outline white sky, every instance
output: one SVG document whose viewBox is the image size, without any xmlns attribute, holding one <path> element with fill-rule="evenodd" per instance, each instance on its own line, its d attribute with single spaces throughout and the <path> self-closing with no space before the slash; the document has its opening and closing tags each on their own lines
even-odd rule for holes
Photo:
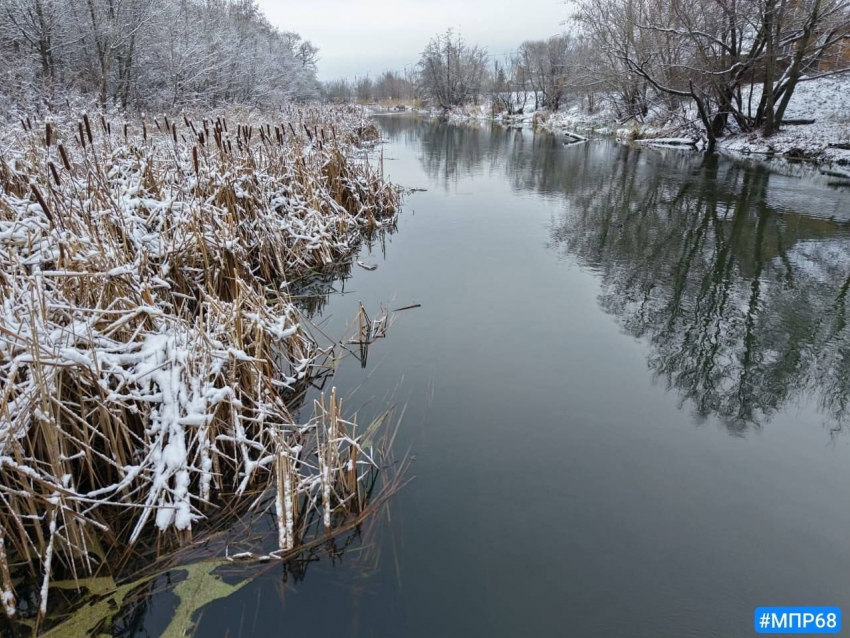
<svg viewBox="0 0 850 638">
<path fill-rule="evenodd" d="M 319 77 L 323 80 L 367 74 L 377 75 L 386 69 L 400 70 L 415 63 L 430 38 L 450 27 L 460 31 L 467 41 L 486 47 L 491 55 L 500 55 L 514 48 L 524 40 L 546 38 L 562 31 L 561 23 L 569 16 L 570 8 L 563 0 L 257 0 L 260 6 L 272 24 L 284 30 L 296 31 L 320 48 Z"/>
</svg>

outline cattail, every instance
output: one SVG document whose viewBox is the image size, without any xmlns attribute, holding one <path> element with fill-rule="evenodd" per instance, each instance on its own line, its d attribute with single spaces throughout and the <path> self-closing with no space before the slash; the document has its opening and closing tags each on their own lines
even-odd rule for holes
<svg viewBox="0 0 850 638">
<path fill-rule="evenodd" d="M 93 145 L 93 137 L 90 124 L 90 121 L 87 114 L 83 113 L 83 118 L 88 139 L 89 143 Z"/>
<path fill-rule="evenodd" d="M 177 144 L 177 133 L 176 124 L 173 124 L 171 128 L 173 140 L 175 145 Z"/>
<path fill-rule="evenodd" d="M 147 139 L 148 135 L 147 130 L 146 123 L 144 119 L 142 119 L 142 123 L 143 137 L 144 142 L 147 143 Z"/>
<path fill-rule="evenodd" d="M 84 150 L 86 147 L 85 136 L 84 134 L 83 127 L 82 123 L 78 123 L 79 140 Z"/>
<path fill-rule="evenodd" d="M 64 147 L 62 143 L 59 143 L 58 146 L 59 153 L 63 164 L 66 170 L 71 171 L 71 165 L 68 156 Z"/>
<path fill-rule="evenodd" d="M 197 175 L 199 175 L 199 164 L 198 151 L 197 146 L 193 146 L 193 161 L 196 174 Z"/>
<path fill-rule="evenodd" d="M 51 124 L 48 120 L 45 124 L 45 131 L 46 147 L 49 148 L 51 147 L 52 139 L 52 128 Z"/>
<path fill-rule="evenodd" d="M 59 176 L 58 171 L 55 165 L 52 161 L 49 161 L 48 164 L 50 171 L 57 186 L 61 186 L 61 181 Z"/>
<path fill-rule="evenodd" d="M 43 197 L 37 186 L 34 183 L 30 184 L 32 192 L 40 206 L 42 210 L 48 218 L 52 224 L 54 220 L 53 215 L 49 207 Z"/>
<path fill-rule="evenodd" d="M 159 124 L 157 119 L 155 117 L 154 122 L 156 127 L 159 132 L 162 132 L 162 130 Z"/>
<path fill-rule="evenodd" d="M 110 132 L 109 126 L 108 126 L 104 115 L 101 114 L 100 119 L 102 127 L 103 130 L 105 134 L 109 135 L 109 130 Z"/>
<path fill-rule="evenodd" d="M 125 139 L 125 143 L 128 139 L 128 134 L 129 124 L 127 123 L 125 123 L 123 129 Z"/>
<path fill-rule="evenodd" d="M 171 128 L 171 124 L 167 116 L 164 116 L 165 127 L 166 131 L 170 131 L 172 127 Z"/>
<path fill-rule="evenodd" d="M 201 146 L 205 148 L 205 136 L 204 132 L 199 132 L 198 135 L 198 139 Z"/>
<path fill-rule="evenodd" d="M 184 114 L 183 113 L 183 117 L 186 128 L 192 128 L 188 119 L 186 115 Z"/>
<path fill-rule="evenodd" d="M 29 116 L 27 116 L 26 120 L 29 131 L 32 131 L 32 125 Z"/>
<path fill-rule="evenodd" d="M 27 126 L 26 123 L 22 117 L 20 120 L 20 124 L 21 123 L 23 129 L 26 133 L 27 130 Z"/>
</svg>

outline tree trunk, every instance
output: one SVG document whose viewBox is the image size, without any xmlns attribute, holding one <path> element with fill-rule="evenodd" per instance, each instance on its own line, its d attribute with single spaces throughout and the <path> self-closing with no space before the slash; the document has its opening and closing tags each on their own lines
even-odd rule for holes
<svg viewBox="0 0 850 638">
<path fill-rule="evenodd" d="M 776 129 L 774 117 L 775 100 L 774 95 L 774 83 L 776 64 L 776 55 L 775 4 L 776 0 L 766 0 L 764 23 L 766 38 L 765 74 L 763 87 L 764 105 L 764 115 L 763 134 L 767 137 L 772 135 Z"/>
</svg>

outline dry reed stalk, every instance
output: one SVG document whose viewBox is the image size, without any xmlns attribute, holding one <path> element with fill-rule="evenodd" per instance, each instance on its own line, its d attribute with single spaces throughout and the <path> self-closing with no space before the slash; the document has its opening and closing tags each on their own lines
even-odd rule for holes
<svg viewBox="0 0 850 638">
<path fill-rule="evenodd" d="M 75 578 L 99 568 L 104 560 L 92 547 L 169 548 L 186 542 L 228 494 L 274 486 L 280 497 L 281 550 L 295 548 L 302 537 L 306 511 L 315 511 L 330 530 L 335 508 L 361 508 L 359 483 L 372 461 L 348 432 L 336 393 L 318 403 L 313 420 L 299 426 L 290 413 L 291 405 L 318 371 L 319 349 L 302 322 L 286 283 L 349 259 L 362 234 L 394 222 L 400 197 L 367 162 L 354 159 L 355 147 L 375 139 L 378 132 L 359 110 L 320 108 L 289 108 L 276 144 L 271 143 L 271 126 L 246 113 L 229 113 L 245 143 L 233 149 L 224 115 L 207 114 L 218 151 L 199 150 L 196 135 L 186 141 L 166 116 L 164 127 L 124 127 L 124 141 L 112 140 L 110 123 L 102 117 L 103 138 L 95 142 L 89 117 L 52 119 L 41 138 L 27 122 L 23 140 L 0 158 L 0 485 L 0 572 L 6 613 L 14 610 L 13 570 L 42 580 L 41 606 L 47 611 L 49 584 L 56 569 Z M 69 150 L 59 141 L 76 133 L 79 149 Z M 317 131 L 330 126 L 335 135 L 321 143 Z M 48 158 L 55 142 L 62 167 Z M 385 329 L 370 321 L 370 339 Z M 188 113 L 183 120 L 193 131 L 196 127 Z M 262 143 L 251 140 L 257 126 Z"/>
</svg>

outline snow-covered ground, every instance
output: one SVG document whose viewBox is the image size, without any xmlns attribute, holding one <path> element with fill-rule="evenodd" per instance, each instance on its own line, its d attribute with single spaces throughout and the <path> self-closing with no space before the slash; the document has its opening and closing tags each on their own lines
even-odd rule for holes
<svg viewBox="0 0 850 638">
<path fill-rule="evenodd" d="M 745 154 L 781 155 L 811 159 L 827 164 L 850 165 L 850 149 L 838 147 L 850 145 L 850 75 L 821 78 L 799 84 L 785 115 L 785 120 L 814 119 L 815 123 L 806 125 L 787 125 L 768 139 L 754 133 L 728 135 L 717 142 L 720 149 Z M 611 135 L 623 140 L 650 143 L 684 144 L 693 143 L 701 147 L 701 129 L 693 105 L 686 104 L 675 116 L 663 109 L 651 112 L 642 122 L 621 123 L 612 109 L 600 98 L 598 107 L 590 114 L 581 104 L 570 105 L 555 113 L 544 109 L 535 112 L 533 100 L 529 100 L 522 115 L 509 116 L 495 112 L 490 102 L 460 107 L 446 114 L 441 110 L 422 111 L 428 115 L 448 117 L 449 121 L 493 120 L 509 125 L 531 125 L 538 129 L 577 139 L 594 135 Z M 760 99 L 761 86 L 754 86 L 752 100 L 755 105 Z"/>
<path fill-rule="evenodd" d="M 727 137 L 720 141 L 720 146 L 728 150 L 746 153 L 762 153 L 811 158 L 827 163 L 850 164 L 850 150 L 829 146 L 835 144 L 850 145 L 850 76 L 834 76 L 801 83 L 796 89 L 785 115 L 785 119 L 814 119 L 815 123 L 806 125 L 785 125 L 779 132 L 766 139 L 757 134 L 742 134 Z M 754 91 L 754 102 L 760 98 L 759 91 Z"/>
</svg>

